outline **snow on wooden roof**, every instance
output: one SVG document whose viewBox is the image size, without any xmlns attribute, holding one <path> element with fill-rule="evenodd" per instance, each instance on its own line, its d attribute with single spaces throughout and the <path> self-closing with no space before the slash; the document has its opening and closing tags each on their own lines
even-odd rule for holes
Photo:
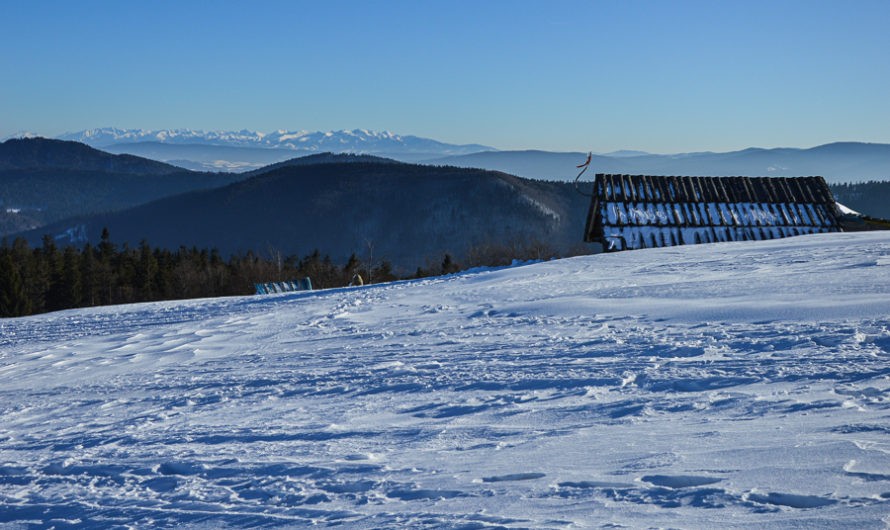
<svg viewBox="0 0 890 530">
<path fill-rule="evenodd" d="M 838 212 L 831 191 L 822 177 L 781 178 L 759 177 L 692 177 L 596 174 L 584 241 L 602 243 L 607 251 L 727 241 L 772 239 L 814 233 L 839 231 Z"/>
</svg>

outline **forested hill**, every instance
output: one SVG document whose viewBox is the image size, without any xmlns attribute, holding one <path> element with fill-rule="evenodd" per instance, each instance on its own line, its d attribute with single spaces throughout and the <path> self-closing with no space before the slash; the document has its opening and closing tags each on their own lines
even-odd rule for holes
<svg viewBox="0 0 890 530">
<path fill-rule="evenodd" d="M 337 154 L 330 152 L 320 153 L 297 157 L 278 162 L 243 174 L 245 178 L 271 172 L 278 169 L 287 167 L 334 163 L 360 163 L 399 164 L 400 162 L 395 160 L 377 156 L 365 154 L 357 154 L 347 153 Z"/>
<path fill-rule="evenodd" d="M 166 164 L 129 155 L 112 155 L 75 142 L 35 138 L 11 140 L 0 143 L 0 236 L 37 228 L 65 218 L 123 209 L 164 197 L 198 189 L 204 189 L 228 184 L 240 177 L 229 174 L 197 173 Z"/>
<path fill-rule="evenodd" d="M 26 138 L 22 139 L 10 139 L 0 144 L 0 170 L 35 170 L 62 169 L 76 171 L 98 171 L 123 174 L 158 175 L 184 172 L 182 168 L 148 159 L 126 154 L 116 155 L 95 149 L 82 143 L 42 138 Z"/>
<path fill-rule="evenodd" d="M 116 240 L 134 245 L 145 239 L 155 246 L 177 249 L 181 246 L 218 249 L 224 255 L 252 251 L 263 254 L 306 255 L 317 249 L 340 263 L 353 253 L 391 262 L 396 268 L 413 271 L 416 267 L 440 261 L 446 252 L 458 259 L 484 248 L 539 242 L 555 255 L 583 248 L 582 235 L 589 198 L 578 194 L 571 184 L 528 180 L 492 171 L 383 162 L 351 162 L 282 167 L 225 187 L 179 195 L 120 212 L 69 220 L 30 233 L 29 238 L 36 245 L 44 234 L 77 233 L 95 244 L 105 226 Z"/>
<path fill-rule="evenodd" d="M 865 215 L 886 219 L 890 219 L 890 181 L 872 181 L 863 183 L 834 184 L 830 186 L 837 202 Z"/>
</svg>

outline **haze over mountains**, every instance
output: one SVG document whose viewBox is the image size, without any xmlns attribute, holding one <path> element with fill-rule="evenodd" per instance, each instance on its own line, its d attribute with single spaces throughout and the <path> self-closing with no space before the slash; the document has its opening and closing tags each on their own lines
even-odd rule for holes
<svg viewBox="0 0 890 530">
<path fill-rule="evenodd" d="M 340 263 L 354 253 L 367 253 L 409 272 L 433 259 L 441 261 L 445 252 L 461 258 L 474 248 L 519 244 L 545 243 L 552 252 L 566 253 L 581 245 L 581 233 L 588 200 L 567 183 L 533 181 L 486 170 L 414 165 L 368 155 L 320 154 L 289 160 L 252 173 L 195 173 L 127 155 L 112 155 L 74 142 L 40 139 L 8 140 L 0 151 L 6 171 L 0 171 L 0 204 L 8 221 L 1 235 L 23 233 L 36 246 L 46 234 L 54 237 L 59 245 L 97 243 L 104 227 L 109 229 L 115 242 L 135 245 L 144 239 L 157 246 L 176 249 L 183 245 L 219 249 L 223 254 L 280 252 L 285 255 L 304 255 L 318 250 Z"/>
<path fill-rule="evenodd" d="M 59 139 L 79 142 L 114 153 L 127 153 L 157 160 L 167 161 L 190 169 L 203 170 L 246 171 L 298 156 L 324 152 L 371 154 L 404 161 L 417 161 L 430 158 L 474 153 L 493 149 L 479 144 L 456 145 L 410 135 L 400 135 L 385 131 L 372 131 L 361 129 L 321 132 L 279 130 L 268 133 L 247 130 L 235 131 L 209 131 L 186 129 L 156 130 L 106 128 L 99 128 L 63 134 Z"/>
<path fill-rule="evenodd" d="M 700 176 L 823 176 L 829 183 L 858 182 L 873 180 L 890 180 L 890 145 L 866 143 L 847 142 L 827 144 L 807 149 L 783 148 L 769 149 L 753 148 L 724 153 L 703 152 L 668 155 L 644 154 L 592 155 L 590 173 Z M 476 167 L 501 171 L 529 178 L 560 180 L 573 179 L 577 173 L 575 166 L 586 160 L 586 153 L 576 152 L 559 153 L 533 150 L 521 151 L 494 151 L 444 157 L 426 161 L 431 164 L 444 164 L 462 167 Z"/>
<path fill-rule="evenodd" d="M 36 246 L 45 234 L 56 238 L 59 244 L 97 243 L 103 228 L 108 227 L 115 242 L 135 245 L 144 239 L 157 246 L 176 249 L 182 246 L 218 249 L 225 254 L 247 252 L 304 255 L 317 250 L 340 262 L 353 253 L 371 254 L 409 272 L 449 253 L 459 259 L 483 247 L 544 243 L 550 252 L 562 254 L 588 250 L 581 241 L 589 199 L 567 182 L 525 179 L 503 172 L 452 165 L 417 165 L 371 155 L 323 153 L 299 157 L 243 173 L 198 173 L 135 156 L 109 154 L 75 142 L 34 138 L 0 143 L 0 236 L 23 234 Z M 650 163 L 643 172 L 655 174 L 696 174 L 682 163 L 713 159 L 727 167 L 760 157 L 762 163 L 779 154 L 790 162 L 816 169 L 802 174 L 825 174 L 818 169 L 843 166 L 852 172 L 872 164 L 881 164 L 889 146 L 874 144 L 834 144 L 806 150 L 748 150 L 734 154 L 705 154 L 670 157 L 654 155 L 595 157 L 581 187 L 589 186 L 595 171 L 623 172 L 605 163 Z M 520 165 L 508 168 L 516 174 L 543 170 L 534 161 L 554 161 L 574 176 L 581 153 L 489 152 L 449 159 L 469 165 L 498 165 L 518 154 Z M 887 198 L 890 183 L 836 187 L 846 205 L 871 216 L 890 217 Z M 294 150 L 260 148 L 264 151 L 297 154 Z M 242 147 L 210 146 L 227 150 Z"/>
<path fill-rule="evenodd" d="M 140 129 L 98 128 L 63 134 L 58 139 L 78 141 L 114 154 L 131 154 L 193 170 L 242 172 L 256 170 L 271 164 L 301 156 L 323 152 L 369 154 L 406 162 L 487 169 L 529 178 L 552 180 L 572 180 L 576 174 L 575 166 L 586 160 L 586 153 L 531 150 L 500 150 L 480 144 L 451 144 L 427 138 L 361 129 L 323 132 L 293 131 L 282 130 L 266 133 L 247 130 L 235 131 L 207 131 L 187 129 L 152 130 Z M 589 172 L 636 174 L 723 176 L 822 176 L 831 183 L 890 180 L 890 144 L 840 142 L 808 148 L 750 148 L 725 153 L 701 152 L 670 154 L 654 154 L 632 150 L 622 150 L 593 156 Z"/>
</svg>

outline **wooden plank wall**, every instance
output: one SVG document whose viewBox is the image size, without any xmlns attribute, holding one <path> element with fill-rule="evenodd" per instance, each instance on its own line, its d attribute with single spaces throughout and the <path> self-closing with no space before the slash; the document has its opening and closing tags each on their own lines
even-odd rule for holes
<svg viewBox="0 0 890 530">
<path fill-rule="evenodd" d="M 837 212 L 831 192 L 826 182 L 820 177 L 781 178 L 767 177 L 695 177 L 597 174 L 585 231 L 585 240 L 602 242 L 607 249 L 610 245 L 608 230 L 619 233 L 624 241 L 628 237 L 660 247 L 690 243 L 689 239 L 702 242 L 748 239 L 768 239 L 808 233 L 839 230 Z M 690 228 L 708 228 L 709 237 L 682 237 Z M 652 231 L 655 226 L 668 230 L 663 237 L 654 237 Z M 612 212 L 612 222 L 605 218 L 609 208 L 616 208 Z M 765 227 L 781 228 L 765 231 Z M 632 211 L 638 215 L 623 215 Z M 736 215 L 743 210 L 748 215 Z M 633 227 L 639 227 L 639 235 Z"/>
</svg>

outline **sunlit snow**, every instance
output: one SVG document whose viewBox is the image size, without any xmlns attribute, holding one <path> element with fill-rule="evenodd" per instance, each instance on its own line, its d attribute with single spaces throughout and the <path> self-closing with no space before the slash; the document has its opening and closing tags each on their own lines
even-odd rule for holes
<svg viewBox="0 0 890 530">
<path fill-rule="evenodd" d="M 40 528 L 189 526 L 220 527 L 339 525 L 351 528 L 586 528 L 590 527 L 753 528 L 876 528 L 890 521 L 890 234 L 819 234 L 773 241 L 686 246 L 574 258 L 498 270 L 481 270 L 438 278 L 334 290 L 85 309 L 0 322 L 0 524 Z"/>
<path fill-rule="evenodd" d="M 836 203 L 841 213 L 851 215 L 863 215 L 858 212 L 840 203 Z"/>
</svg>

